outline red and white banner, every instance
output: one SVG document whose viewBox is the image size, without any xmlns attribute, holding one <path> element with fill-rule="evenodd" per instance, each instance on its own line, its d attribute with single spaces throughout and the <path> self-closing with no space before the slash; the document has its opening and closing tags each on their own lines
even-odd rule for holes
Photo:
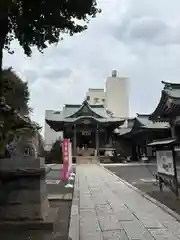
<svg viewBox="0 0 180 240">
<path fill-rule="evenodd" d="M 71 172 L 72 172 L 72 145 L 69 139 L 64 139 L 63 142 L 63 180 L 68 180 L 69 177 Z"/>
</svg>

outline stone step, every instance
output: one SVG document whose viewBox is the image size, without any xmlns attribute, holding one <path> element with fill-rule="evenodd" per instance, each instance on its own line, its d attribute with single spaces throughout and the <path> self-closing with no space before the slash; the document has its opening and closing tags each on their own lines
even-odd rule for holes
<svg viewBox="0 0 180 240">
<path fill-rule="evenodd" d="M 77 152 L 78 154 L 82 154 L 80 155 L 86 157 L 91 156 L 95 154 L 95 149 L 93 148 L 90 148 L 86 149 L 79 149 Z"/>
<path fill-rule="evenodd" d="M 92 164 L 99 163 L 99 160 L 97 156 L 87 156 L 89 157 L 81 156 L 77 156 L 76 159 L 76 164 Z"/>
</svg>

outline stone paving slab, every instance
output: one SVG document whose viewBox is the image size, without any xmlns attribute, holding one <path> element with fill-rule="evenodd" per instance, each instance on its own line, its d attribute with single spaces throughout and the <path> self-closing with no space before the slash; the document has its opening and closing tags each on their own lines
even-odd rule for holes
<svg viewBox="0 0 180 240">
<path fill-rule="evenodd" d="M 76 176 L 70 223 L 69 240 L 86 240 L 90 239 L 99 240 L 159 240 L 180 240 L 180 222 L 164 211 L 159 207 L 128 186 L 116 176 L 110 173 L 100 166 L 96 165 L 78 165 L 76 168 Z"/>
<path fill-rule="evenodd" d="M 125 240 L 129 240 L 129 239 L 125 231 L 123 230 L 109 230 L 111 231 L 106 231 L 102 233 L 103 235 L 103 240 L 118 240 L 116 239 Z"/>
</svg>

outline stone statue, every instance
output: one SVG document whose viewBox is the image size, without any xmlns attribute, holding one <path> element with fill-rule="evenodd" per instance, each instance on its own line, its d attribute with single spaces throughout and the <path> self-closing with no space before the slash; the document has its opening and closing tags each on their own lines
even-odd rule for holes
<svg viewBox="0 0 180 240">
<path fill-rule="evenodd" d="M 39 154 L 39 144 L 38 131 L 35 129 L 30 127 L 26 127 L 18 130 L 15 132 L 15 136 L 13 140 L 13 141 L 10 142 L 7 147 L 11 157 L 19 156 L 24 157 L 32 157 L 37 158 Z"/>
<path fill-rule="evenodd" d="M 29 156 L 36 158 L 37 158 L 39 149 L 39 145 L 38 130 L 33 124 L 29 118 L 30 117 L 21 116 L 14 110 L 6 104 L 4 98 L 0 99 L 0 152 L 1 158 L 8 157 L 20 156 L 24 157 Z M 10 133 L 10 131 L 13 136 L 13 140 L 12 138 L 10 142 L 8 139 L 8 133 Z"/>
</svg>

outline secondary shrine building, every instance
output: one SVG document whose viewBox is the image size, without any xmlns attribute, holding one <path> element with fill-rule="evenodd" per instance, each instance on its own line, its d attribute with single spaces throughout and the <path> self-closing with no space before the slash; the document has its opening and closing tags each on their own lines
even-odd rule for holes
<svg viewBox="0 0 180 240">
<path fill-rule="evenodd" d="M 113 131 L 118 127 L 124 123 L 124 119 L 117 117 L 113 117 L 112 114 L 107 111 L 103 105 L 90 105 L 86 99 L 81 105 L 65 105 L 62 111 L 53 112 L 46 118 L 46 122 L 54 131 L 58 132 L 62 131 L 63 135 L 63 138 L 67 138 L 71 140 L 73 148 L 73 154 L 74 156 L 78 155 L 81 148 L 83 147 L 89 150 L 89 154 L 95 155 L 99 154 L 100 149 L 104 149 L 108 145 L 112 146 L 113 136 Z"/>
</svg>

